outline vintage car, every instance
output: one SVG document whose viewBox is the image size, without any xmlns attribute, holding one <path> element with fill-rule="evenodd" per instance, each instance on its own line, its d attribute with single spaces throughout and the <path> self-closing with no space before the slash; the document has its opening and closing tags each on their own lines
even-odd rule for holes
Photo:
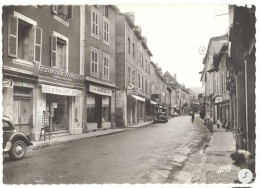
<svg viewBox="0 0 260 188">
<path fill-rule="evenodd" d="M 32 144 L 29 136 L 24 135 L 23 133 L 19 132 L 15 129 L 14 124 L 11 120 L 10 118 L 4 116 L 2 119 L 3 133 L 3 153 L 8 153 L 11 158 L 15 160 L 17 160 L 21 159 L 25 156 L 26 150 L 26 148 Z"/>
</svg>

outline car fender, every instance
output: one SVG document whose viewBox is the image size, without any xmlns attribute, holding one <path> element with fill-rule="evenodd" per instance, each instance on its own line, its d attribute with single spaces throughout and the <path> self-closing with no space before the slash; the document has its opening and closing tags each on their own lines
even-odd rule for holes
<svg viewBox="0 0 260 188">
<path fill-rule="evenodd" d="M 24 142 L 26 145 L 27 146 L 33 145 L 32 144 L 26 136 L 22 133 L 16 132 L 18 133 L 13 134 L 10 138 L 10 142 L 13 143 L 17 140 L 21 140 L 24 141 Z"/>
</svg>

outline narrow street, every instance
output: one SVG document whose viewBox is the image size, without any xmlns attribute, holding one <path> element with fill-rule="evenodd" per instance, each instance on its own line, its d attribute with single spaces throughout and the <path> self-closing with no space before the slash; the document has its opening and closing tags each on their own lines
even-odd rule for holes
<svg viewBox="0 0 260 188">
<path fill-rule="evenodd" d="M 34 152 L 29 151 L 24 159 L 20 161 L 12 161 L 7 157 L 4 158 L 3 168 L 4 172 L 2 181 L 6 184 L 19 183 L 23 184 L 33 183 L 96 183 L 100 184 L 105 183 L 166 183 L 175 181 L 169 177 L 179 170 L 191 152 L 197 150 L 202 140 L 206 138 L 208 134 L 202 126 L 191 123 L 190 116 L 182 116 L 170 119 L 167 124 L 153 124 L 143 128 L 135 129 L 124 132 L 111 135 L 88 139 L 83 141 L 66 145 L 42 150 Z"/>
</svg>

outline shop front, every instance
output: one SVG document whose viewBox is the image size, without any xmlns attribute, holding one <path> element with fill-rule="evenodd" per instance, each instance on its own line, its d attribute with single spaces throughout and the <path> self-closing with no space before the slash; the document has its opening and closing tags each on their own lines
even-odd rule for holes
<svg viewBox="0 0 260 188">
<path fill-rule="evenodd" d="M 2 101 L 3 111 L 3 116 L 7 116 L 13 121 L 16 128 L 18 132 L 21 132 L 32 137 L 33 135 L 33 126 L 35 110 L 33 106 L 34 106 L 35 102 L 33 99 L 37 78 L 33 73 L 33 72 L 22 70 L 12 67 L 3 66 L 2 93 L 3 100 Z"/>
<path fill-rule="evenodd" d="M 110 129 L 112 126 L 112 114 L 111 116 L 112 110 L 112 98 L 114 97 L 113 90 L 108 88 L 98 86 L 94 85 L 88 85 L 88 88 L 86 94 L 86 120 L 87 124 L 84 128 L 84 132 L 96 130 L 101 129 Z"/>
<path fill-rule="evenodd" d="M 84 76 L 79 75 L 74 73 L 69 73 L 62 70 L 40 65 L 38 71 L 38 83 L 36 89 L 35 97 L 36 101 L 37 101 L 35 105 L 37 110 L 36 126 L 34 130 L 35 140 L 39 138 L 40 131 L 42 127 L 49 126 L 53 136 L 57 135 L 76 134 L 82 134 L 82 124 L 83 96 L 84 80 Z"/>
</svg>

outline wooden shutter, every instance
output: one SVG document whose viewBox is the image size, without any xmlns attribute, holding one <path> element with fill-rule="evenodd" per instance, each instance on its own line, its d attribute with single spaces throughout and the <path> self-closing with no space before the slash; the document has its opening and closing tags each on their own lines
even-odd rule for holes
<svg viewBox="0 0 260 188">
<path fill-rule="evenodd" d="M 18 51 L 18 18 L 12 15 L 10 15 L 9 18 L 8 36 L 8 55 L 12 57 L 17 57 Z"/>
<path fill-rule="evenodd" d="M 57 62 L 57 37 L 55 36 L 51 36 L 51 65 L 52 67 L 56 66 Z"/>
<path fill-rule="evenodd" d="M 57 14 L 58 10 L 58 5 L 53 5 L 52 8 L 52 12 L 55 14 Z"/>
<path fill-rule="evenodd" d="M 74 6 L 70 5 L 68 7 L 68 18 L 69 20 L 72 19 L 73 15 L 73 7 Z"/>
<path fill-rule="evenodd" d="M 38 27 L 36 27 L 35 29 L 35 33 L 34 37 L 35 35 L 34 46 L 34 62 L 38 62 L 41 63 L 42 46 L 42 29 Z"/>
</svg>

